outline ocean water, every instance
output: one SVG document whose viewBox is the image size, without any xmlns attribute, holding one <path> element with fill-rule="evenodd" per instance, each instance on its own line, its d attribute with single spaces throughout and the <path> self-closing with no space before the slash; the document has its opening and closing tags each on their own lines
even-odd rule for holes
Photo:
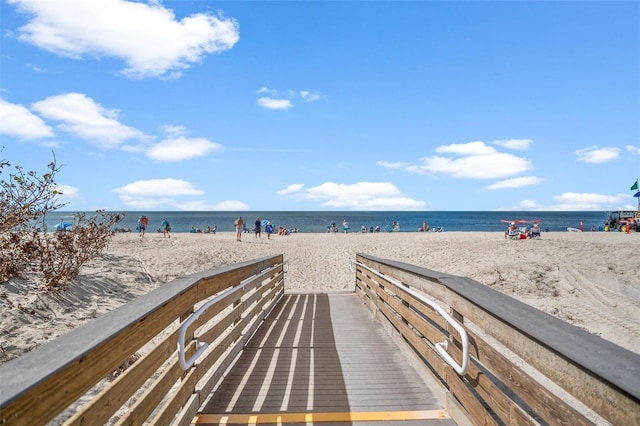
<svg viewBox="0 0 640 426">
<path fill-rule="evenodd" d="M 125 218 L 116 226 L 129 228 L 135 232 L 138 218 L 142 215 L 147 216 L 149 221 L 147 232 L 155 232 L 164 217 L 171 223 L 172 232 L 188 232 L 193 228 L 204 229 L 208 226 L 217 226 L 218 232 L 234 232 L 233 222 L 238 216 L 242 216 L 248 229 L 252 228 L 257 217 L 271 222 L 276 228 L 280 226 L 303 233 L 325 233 L 331 221 L 335 222 L 341 233 L 343 218 L 348 221 L 352 232 L 360 232 L 362 225 L 367 228 L 379 226 L 382 232 L 394 222 L 399 222 L 400 232 L 416 232 L 426 220 L 431 229 L 440 228 L 445 232 L 462 231 L 502 232 L 508 226 L 500 220 L 540 220 L 542 231 L 566 231 L 567 227 L 579 228 L 582 221 L 585 230 L 601 230 L 608 215 L 609 211 L 595 212 L 541 212 L 449 211 L 268 211 L 219 212 L 148 211 L 117 212 L 123 214 Z M 45 223 L 48 230 L 53 230 L 55 225 L 63 221 L 73 223 L 75 213 L 67 211 L 56 211 L 48 214 Z M 93 216 L 96 212 L 85 212 L 87 217 Z"/>
</svg>

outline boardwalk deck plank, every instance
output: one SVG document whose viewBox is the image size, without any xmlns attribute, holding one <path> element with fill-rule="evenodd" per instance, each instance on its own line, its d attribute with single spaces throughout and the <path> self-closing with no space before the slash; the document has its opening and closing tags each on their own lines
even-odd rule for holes
<svg viewBox="0 0 640 426">
<path fill-rule="evenodd" d="M 388 412 L 415 412 L 444 409 L 395 345 L 390 337 L 355 294 L 288 294 L 272 312 L 248 343 L 243 353 L 200 413 L 207 414 L 333 413 Z M 456 425 L 451 418 L 432 420 L 406 420 L 394 423 L 406 426 L 416 424 Z M 387 423 L 383 421 L 357 422 L 369 426 Z M 348 424 L 352 422 L 333 422 L 332 425 Z"/>
</svg>

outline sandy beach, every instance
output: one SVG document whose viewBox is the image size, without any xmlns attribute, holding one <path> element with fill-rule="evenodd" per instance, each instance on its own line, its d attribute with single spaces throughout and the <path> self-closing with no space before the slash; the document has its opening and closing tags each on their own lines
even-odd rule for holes
<svg viewBox="0 0 640 426">
<path fill-rule="evenodd" d="M 235 233 L 173 234 L 168 238 L 153 233 L 141 238 L 136 234 L 116 234 L 103 256 L 88 263 L 66 293 L 57 296 L 24 292 L 34 282 L 15 280 L 4 283 L 0 293 L 0 362 L 6 362 L 178 277 L 238 262 L 283 253 L 290 269 L 285 278 L 285 292 L 353 290 L 355 277 L 349 266 L 357 251 L 413 264 L 437 271 L 471 278 L 628 349 L 640 354 L 640 233 L 568 232 L 546 232 L 537 240 L 505 240 L 503 233 L 492 232 L 301 234 L 255 238 L 253 234 L 244 234 L 241 242 L 236 242 Z"/>
</svg>

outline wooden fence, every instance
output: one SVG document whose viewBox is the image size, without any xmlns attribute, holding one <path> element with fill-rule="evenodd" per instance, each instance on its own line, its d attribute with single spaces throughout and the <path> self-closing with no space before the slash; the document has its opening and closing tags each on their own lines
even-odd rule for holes
<svg viewBox="0 0 640 426">
<path fill-rule="evenodd" d="M 364 254 L 356 254 L 356 291 L 404 347 L 434 387 L 443 386 L 445 391 L 442 397 L 451 416 L 460 424 L 487 425 L 573 425 L 610 424 L 623 426 L 640 425 L 640 355 L 625 349 L 540 311 L 468 278 L 457 277 L 402 263 L 378 258 Z M 463 364 L 460 334 L 424 300 L 438 302 L 466 331 L 469 343 L 468 367 L 464 375 L 456 374 L 454 367 Z M 444 342 L 455 363 L 453 367 L 444 360 L 436 348 Z"/>
<path fill-rule="evenodd" d="M 40 425 L 51 421 L 73 425 L 95 425 L 107 423 L 127 425 L 149 424 L 189 424 L 211 390 L 262 320 L 284 294 L 283 255 L 276 255 L 213 270 L 175 280 L 33 351 L 7 363 L 0 368 L 0 424 Z M 181 326 L 205 301 L 208 307 L 196 321 L 186 327 L 186 357 L 192 357 L 201 341 L 209 345 L 198 359 L 195 369 L 182 370 L 176 351 Z M 119 369 L 123 371 L 113 381 L 107 378 Z M 121 368 L 125 363 L 137 358 L 127 369 Z"/>
</svg>

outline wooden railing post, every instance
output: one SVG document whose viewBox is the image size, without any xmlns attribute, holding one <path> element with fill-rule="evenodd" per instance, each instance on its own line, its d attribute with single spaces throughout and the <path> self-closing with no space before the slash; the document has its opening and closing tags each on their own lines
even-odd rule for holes
<svg viewBox="0 0 640 426">
<path fill-rule="evenodd" d="M 461 343 L 457 337 L 459 335 L 451 328 L 453 327 L 449 326 L 449 339 L 451 344 L 456 346 L 457 348 L 461 348 Z M 450 307 L 449 310 L 450 315 L 458 322 L 462 325 L 464 325 L 464 316 L 458 311 L 452 307 Z"/>
</svg>

